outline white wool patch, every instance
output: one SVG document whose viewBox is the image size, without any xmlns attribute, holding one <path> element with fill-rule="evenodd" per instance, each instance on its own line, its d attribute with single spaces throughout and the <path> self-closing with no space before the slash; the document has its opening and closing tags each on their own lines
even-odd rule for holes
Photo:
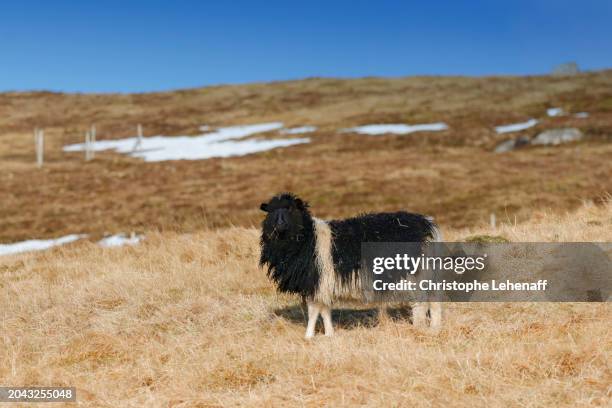
<svg viewBox="0 0 612 408">
<path fill-rule="evenodd" d="M 325 221 L 313 217 L 316 243 L 316 260 L 319 271 L 319 285 L 313 299 L 315 301 L 329 306 L 337 299 L 361 299 L 361 279 L 353 279 L 350 283 L 343 285 L 336 272 L 333 260 L 332 248 L 333 246 L 333 238 L 330 225 Z"/>
<path fill-rule="evenodd" d="M 330 226 L 324 221 L 313 217 L 316 243 L 315 250 L 316 261 L 319 271 L 319 284 L 314 296 L 314 301 L 328 305 L 332 304 L 334 296 L 334 289 L 336 286 L 336 275 L 333 262 L 332 249 L 332 236 Z"/>
</svg>

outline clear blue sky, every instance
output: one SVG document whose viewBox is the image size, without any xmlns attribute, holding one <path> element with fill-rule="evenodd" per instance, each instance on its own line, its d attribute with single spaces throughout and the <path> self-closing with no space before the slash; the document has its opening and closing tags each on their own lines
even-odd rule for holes
<svg viewBox="0 0 612 408">
<path fill-rule="evenodd" d="M 370 76 L 400 76 L 422 74 L 447 75 L 534 74 L 545 73 L 558 63 L 574 60 L 584 69 L 592 70 L 612 67 L 612 0 L 454 1 L 277 1 L 273 0 L 243 1 L 85 1 L 6 1 L 0 2 L 0 91 L 42 89 L 62 91 L 129 92 L 174 89 L 216 84 L 289 79 L 317 76 L 347 77 Z"/>
</svg>

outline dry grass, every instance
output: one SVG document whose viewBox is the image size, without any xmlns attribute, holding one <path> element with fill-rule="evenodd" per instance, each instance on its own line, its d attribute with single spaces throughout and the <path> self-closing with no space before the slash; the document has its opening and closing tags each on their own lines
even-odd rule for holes
<svg viewBox="0 0 612 408">
<path fill-rule="evenodd" d="M 464 78 L 456 77 L 368 78 L 351 80 L 323 79 L 215 87 L 172 92 L 128 95 L 95 95 L 40 93 L 0 93 L 0 242 L 84 232 L 94 234 L 158 230 L 197 232 L 208 227 L 251 226 L 259 219 L 258 204 L 281 190 L 291 190 L 304 196 L 322 216 L 339 217 L 359 212 L 405 209 L 431 214 L 446 225 L 460 228 L 486 222 L 492 211 L 500 218 L 525 220 L 534 209 L 571 210 L 580 205 L 580 199 L 598 200 L 612 189 L 612 70 L 567 77 L 510 77 Z M 133 136 L 137 122 L 145 124 L 145 134 L 195 134 L 201 124 L 230 125 L 283 120 L 287 126 L 310 124 L 319 126 L 312 143 L 245 157 L 188 162 L 145 163 L 111 153 L 98 154 L 94 161 L 84 164 L 82 154 L 61 152 L 64 144 L 82 141 L 85 129 L 96 122 L 99 140 Z M 505 136 L 496 135 L 492 127 L 532 117 L 543 119 L 538 126 L 523 133 L 532 135 L 548 127 L 577 126 L 588 136 L 586 142 L 562 147 L 530 149 L 497 156 L 490 151 Z M 445 120 L 450 126 L 449 131 L 398 136 L 367 137 L 337 133 L 337 129 L 361 124 L 398 122 L 419 123 Z M 34 125 L 46 128 L 47 163 L 42 170 L 35 169 L 32 132 Z M 588 119 L 545 117 L 547 107 L 561 107 L 568 112 L 589 111 Z"/>
<path fill-rule="evenodd" d="M 303 340 L 304 323 L 295 298 L 277 295 L 257 265 L 258 242 L 256 229 L 234 228 L 190 234 L 152 234 L 139 246 L 104 250 L 86 241 L 43 253 L 0 258 L 0 384 L 77 386 L 80 406 L 137 407 L 282 406 L 456 406 L 460 407 L 611 406 L 612 310 L 610 304 L 452 304 L 446 309 L 446 327 L 437 335 L 417 330 L 405 319 L 400 318 L 378 327 L 374 312 L 344 308 L 334 313 L 338 333 L 333 339 L 319 336 L 310 342 Z M 473 234 L 501 234 L 516 241 L 612 241 L 612 204 L 584 207 L 567 215 L 539 214 L 529 223 L 503 227 L 499 230 L 444 230 L 448 239 L 460 239 Z"/>
</svg>

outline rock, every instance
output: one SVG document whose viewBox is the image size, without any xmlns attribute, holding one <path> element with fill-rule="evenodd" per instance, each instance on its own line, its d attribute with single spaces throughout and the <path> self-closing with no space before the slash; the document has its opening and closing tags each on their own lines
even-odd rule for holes
<svg viewBox="0 0 612 408">
<path fill-rule="evenodd" d="M 581 131 L 575 128 L 564 128 L 562 129 L 553 129 L 545 131 L 537 135 L 531 142 L 532 145 L 557 145 L 565 143 L 577 141 L 583 139 L 583 135 Z"/>
<path fill-rule="evenodd" d="M 519 136 L 519 137 L 515 139 L 515 148 L 521 147 L 529 144 L 530 142 L 530 138 L 527 136 Z"/>
<path fill-rule="evenodd" d="M 552 71 L 552 75 L 558 76 L 575 75 L 579 73 L 580 71 L 577 63 L 575 62 L 568 62 L 566 63 L 560 64 L 554 67 Z"/>
<path fill-rule="evenodd" d="M 499 144 L 494 150 L 495 153 L 503 153 L 511 151 L 515 149 L 526 145 L 530 143 L 529 137 L 525 136 L 519 136 L 519 137 L 512 139 L 507 140 Z"/>
<path fill-rule="evenodd" d="M 503 153 L 508 152 L 515 149 L 515 143 L 514 139 L 510 139 L 503 142 L 496 146 L 494 150 L 495 153 Z"/>
</svg>

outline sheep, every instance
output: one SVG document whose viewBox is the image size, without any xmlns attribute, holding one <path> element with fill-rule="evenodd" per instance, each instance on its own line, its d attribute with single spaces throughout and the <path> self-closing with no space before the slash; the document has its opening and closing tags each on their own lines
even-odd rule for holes
<svg viewBox="0 0 612 408">
<path fill-rule="evenodd" d="M 424 242 L 441 240 L 440 231 L 431 218 L 418 214 L 403 212 L 367 214 L 341 220 L 323 221 L 312 216 L 307 203 L 291 193 L 282 193 L 261 204 L 260 209 L 267 214 L 262 223 L 260 267 L 267 267 L 267 275 L 276 285 L 280 292 L 298 294 L 307 303 L 308 319 L 305 337 L 309 339 L 314 336 L 318 314 L 322 315 L 326 337 L 334 333 L 331 315 L 331 307 L 336 300 L 362 298 L 360 274 L 361 270 L 361 242 Z M 440 302 L 418 303 L 413 309 L 413 322 L 416 326 L 425 324 L 427 311 L 430 311 L 430 324 L 432 328 L 439 328 L 442 320 L 442 312 Z"/>
</svg>

